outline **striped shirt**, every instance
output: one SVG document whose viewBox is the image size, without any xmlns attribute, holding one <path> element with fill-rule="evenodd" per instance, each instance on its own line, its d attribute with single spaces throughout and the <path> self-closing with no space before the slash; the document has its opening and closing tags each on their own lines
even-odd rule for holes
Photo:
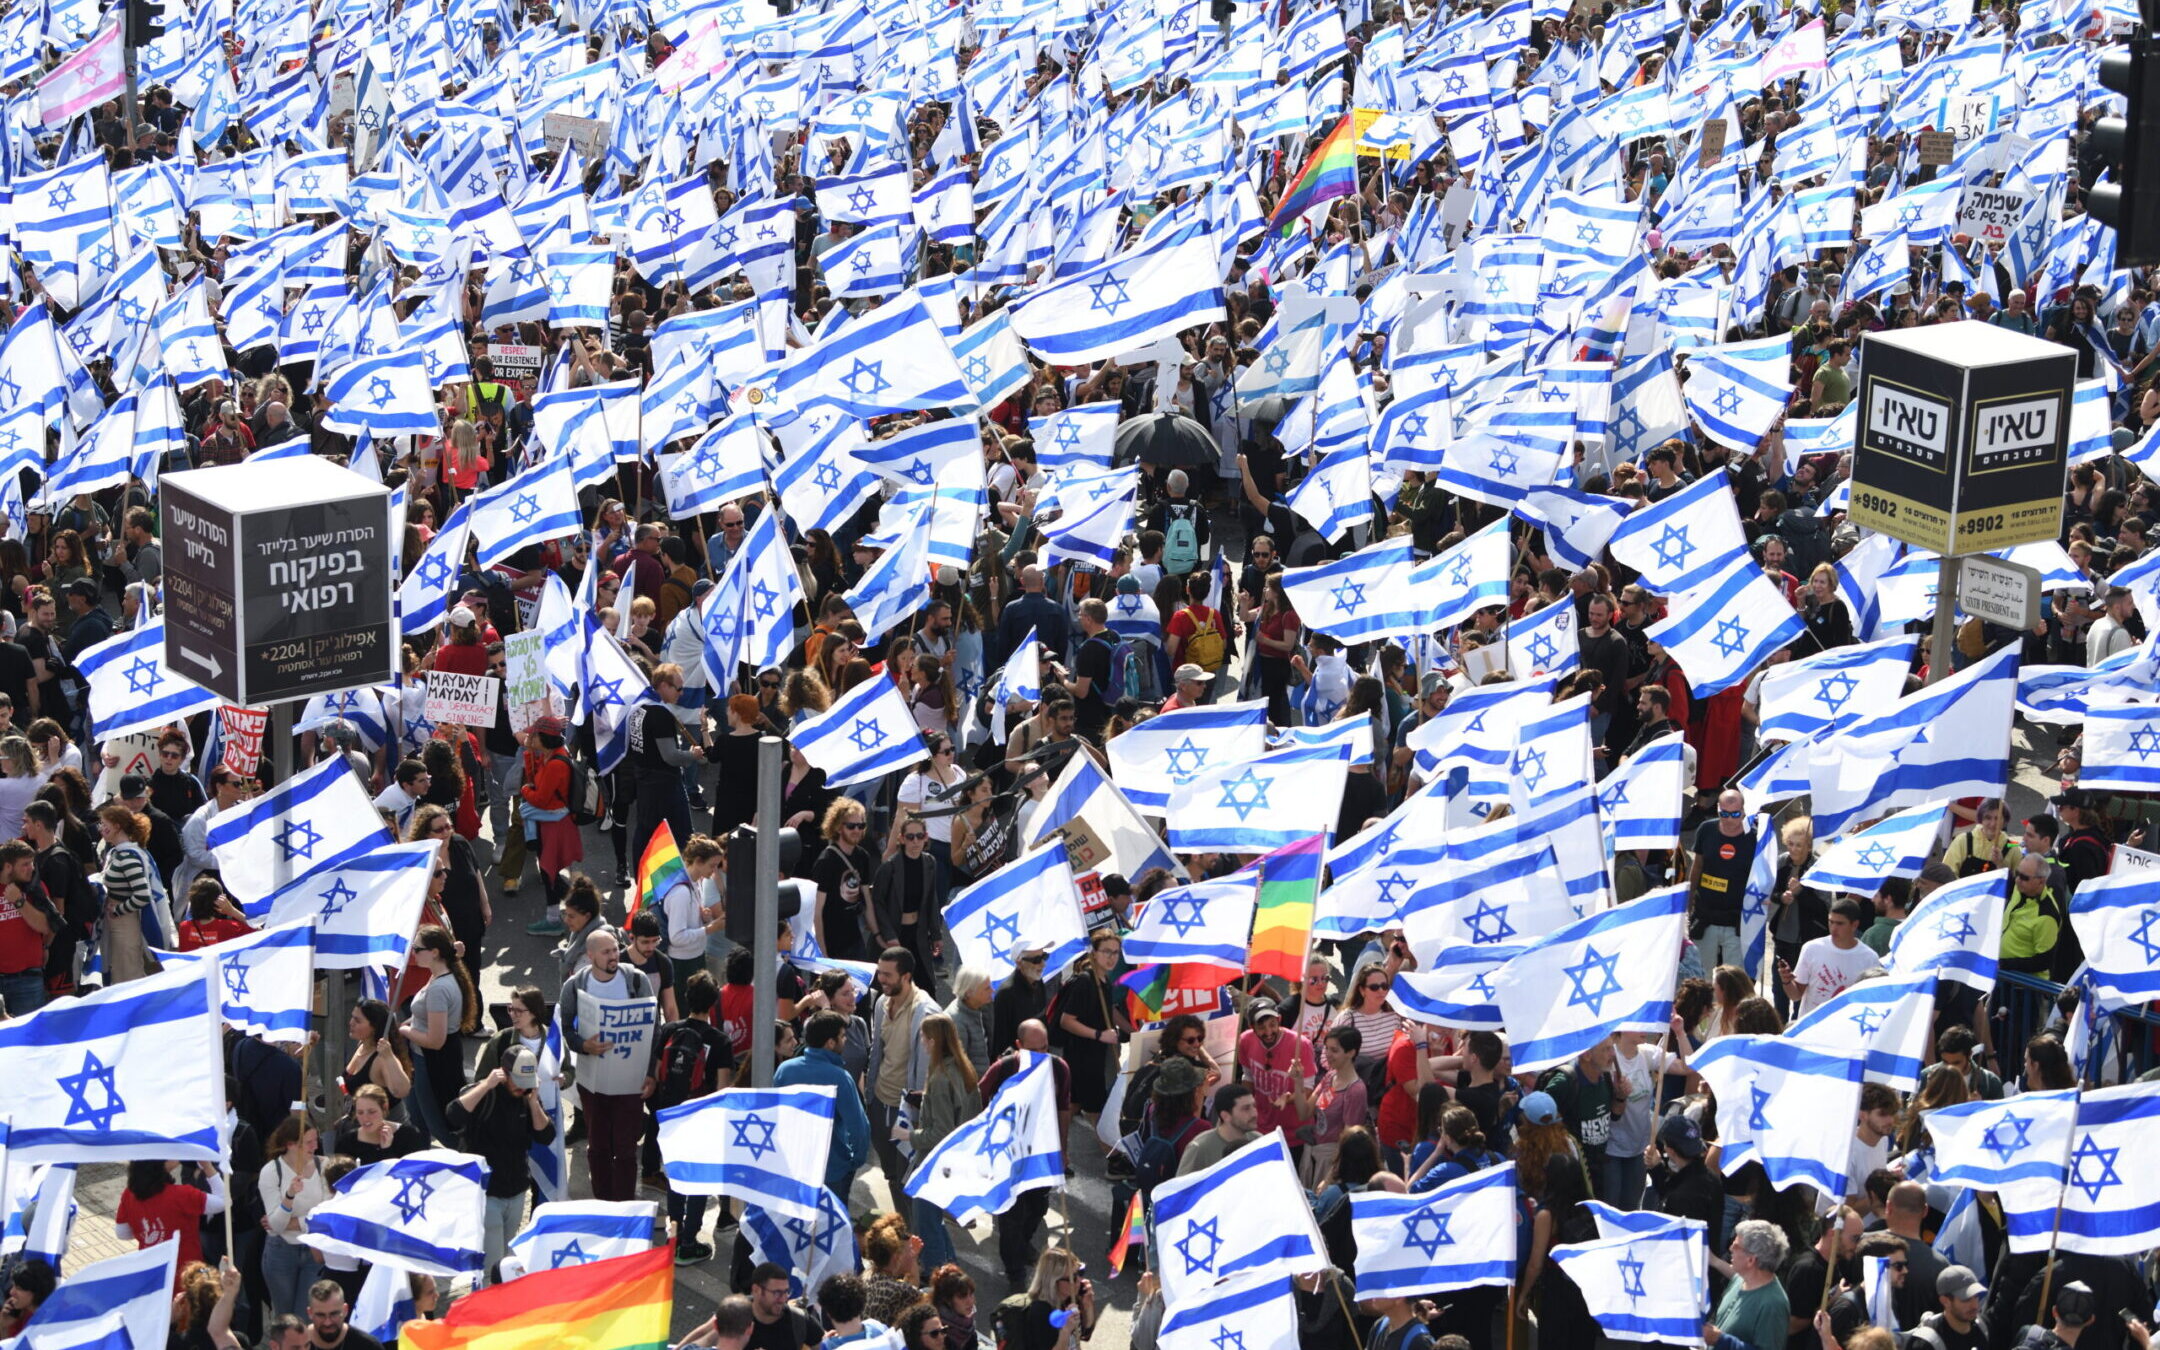
<svg viewBox="0 0 2160 1350">
<path fill-rule="evenodd" d="M 109 905 L 119 914 L 135 913 L 145 909 L 154 897 L 154 884 L 148 855 L 140 845 L 125 843 L 108 846 L 103 858 L 102 881 Z"/>
</svg>

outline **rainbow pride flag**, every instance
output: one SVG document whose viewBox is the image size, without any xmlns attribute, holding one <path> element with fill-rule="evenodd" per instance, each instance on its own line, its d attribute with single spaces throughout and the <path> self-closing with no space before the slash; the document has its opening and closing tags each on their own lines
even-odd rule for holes
<svg viewBox="0 0 2160 1350">
<path fill-rule="evenodd" d="M 1296 984 L 1302 977 L 1321 880 L 1325 835 L 1316 834 L 1268 854 L 1259 863 L 1260 881 L 1247 966 L 1248 975 L 1275 975 Z"/>
<path fill-rule="evenodd" d="M 639 861 L 636 890 L 625 917 L 624 926 L 626 932 L 630 919 L 647 906 L 659 908 L 662 897 L 676 885 L 687 881 L 687 873 L 670 826 L 663 819 L 649 841 Z"/>
<path fill-rule="evenodd" d="M 1145 1247 L 1147 1240 L 1140 1195 L 1136 1192 L 1130 1199 L 1118 1235 L 1107 1254 L 1108 1265 L 1114 1274 L 1120 1274 L 1131 1247 Z"/>
<path fill-rule="evenodd" d="M 1286 232 L 1310 208 L 1329 200 L 1356 195 L 1358 189 L 1356 165 L 1355 138 L 1351 114 L 1345 113 L 1336 125 L 1318 145 L 1286 190 L 1269 222 L 1269 228 Z"/>
<path fill-rule="evenodd" d="M 399 1344 L 409 1350 L 554 1350 L 571 1346 L 583 1350 L 665 1350 L 670 1344 L 670 1319 L 674 1286 L 673 1244 L 642 1253 L 533 1273 L 458 1299 L 441 1321 L 407 1320 L 399 1330 Z"/>
</svg>

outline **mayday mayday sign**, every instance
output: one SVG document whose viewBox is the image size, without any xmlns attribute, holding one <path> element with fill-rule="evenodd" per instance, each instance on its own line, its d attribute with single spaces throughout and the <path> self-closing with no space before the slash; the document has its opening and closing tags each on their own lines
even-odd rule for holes
<svg viewBox="0 0 2160 1350">
<path fill-rule="evenodd" d="M 263 705 L 389 682 L 395 675 L 396 636 L 392 628 L 389 495 L 381 485 L 316 456 L 301 456 L 170 474 L 161 479 L 162 536 L 166 543 L 166 663 L 233 704 Z"/>
<path fill-rule="evenodd" d="M 1984 323 L 1970 321 L 1868 335 L 1864 340 L 1850 518 L 1857 524 L 1946 557 L 1978 553 L 2057 538 L 2067 471 L 2068 419 L 2076 357 L 2069 349 Z"/>
<path fill-rule="evenodd" d="M 501 682 L 496 677 L 437 670 L 427 674 L 426 716 L 433 722 L 475 728 L 493 727 Z"/>
</svg>

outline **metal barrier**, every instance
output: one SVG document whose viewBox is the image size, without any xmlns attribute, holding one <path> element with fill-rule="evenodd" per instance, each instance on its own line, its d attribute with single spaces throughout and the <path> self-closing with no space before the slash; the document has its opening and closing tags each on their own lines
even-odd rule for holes
<svg viewBox="0 0 2160 1350">
<path fill-rule="evenodd" d="M 2022 1072 L 2023 1045 L 2058 1016 L 2055 1003 L 2064 986 L 2032 975 L 2005 971 L 1998 973 L 1995 991 L 1989 1002 L 1991 1028 L 2001 1070 L 2006 1078 Z M 2115 1027 L 2114 1055 L 2121 1063 L 2119 1081 L 2127 1082 L 2160 1065 L 2160 1013 L 2147 1006 L 2114 1013 L 2110 1018 Z M 2088 1069 L 2087 1078 L 2099 1076 Z"/>
</svg>

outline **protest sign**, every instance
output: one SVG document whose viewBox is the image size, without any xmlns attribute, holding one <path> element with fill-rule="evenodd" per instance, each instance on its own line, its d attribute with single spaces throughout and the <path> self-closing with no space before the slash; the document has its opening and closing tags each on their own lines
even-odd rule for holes
<svg viewBox="0 0 2160 1350">
<path fill-rule="evenodd" d="M 2022 219 L 2034 200 L 2030 194 L 2000 189 L 1968 187 L 1962 197 L 1955 231 L 1984 244 L 2000 246 Z"/>
<path fill-rule="evenodd" d="M 545 676 L 543 635 L 528 629 L 504 638 L 506 673 L 502 695 L 508 702 L 510 724 L 514 733 L 521 735 L 540 717 L 560 714 Z"/>
<path fill-rule="evenodd" d="M 594 1093 L 605 1095 L 637 1095 L 642 1089 L 650 1056 L 649 1046 L 657 1021 L 658 1006 L 656 999 L 599 1000 L 588 990 L 580 989 L 578 1023 L 581 1034 L 600 1040 L 606 1047 L 601 1055 L 586 1054 L 581 1046 L 577 1052 L 577 1085 Z"/>
<path fill-rule="evenodd" d="M 225 704 L 219 708 L 223 749 L 221 764 L 227 771 L 246 777 L 254 777 L 259 767 L 268 715 L 267 709 Z"/>
<path fill-rule="evenodd" d="M 493 676 L 467 674 L 437 670 L 427 673 L 427 690 L 426 715 L 431 721 L 478 728 L 493 727 L 501 682 Z"/>
</svg>

